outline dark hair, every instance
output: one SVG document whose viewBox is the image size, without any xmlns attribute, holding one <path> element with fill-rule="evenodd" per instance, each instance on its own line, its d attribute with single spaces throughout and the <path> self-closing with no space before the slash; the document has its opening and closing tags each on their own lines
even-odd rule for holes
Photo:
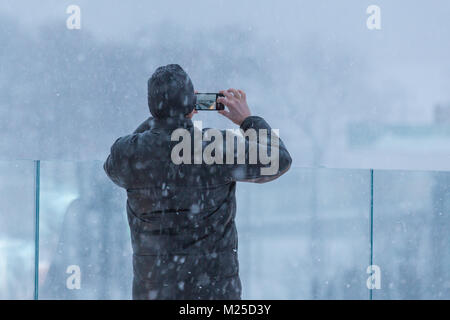
<svg viewBox="0 0 450 320">
<path fill-rule="evenodd" d="M 194 91 L 192 81 L 185 71 L 177 64 L 168 64 L 170 65 L 158 67 L 156 70 L 148 81 L 148 103 L 151 114 L 156 118 L 183 117 L 188 114 L 194 109 L 195 99 Z"/>
</svg>

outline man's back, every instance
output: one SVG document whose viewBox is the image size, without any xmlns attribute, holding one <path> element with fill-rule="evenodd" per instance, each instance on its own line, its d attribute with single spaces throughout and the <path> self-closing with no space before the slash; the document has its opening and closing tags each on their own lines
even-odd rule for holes
<svg viewBox="0 0 450 320">
<path fill-rule="evenodd" d="M 170 139 L 171 132 L 179 125 L 193 131 L 192 122 L 188 119 L 183 123 L 169 124 L 165 121 L 153 121 L 149 130 L 126 137 L 122 144 L 118 146 L 117 152 L 123 154 L 130 150 L 133 155 L 128 162 L 127 182 L 127 212 L 131 232 L 134 255 L 133 263 L 134 271 L 133 299 L 239 299 L 241 290 L 238 274 L 237 245 L 237 235 L 234 221 L 235 211 L 235 183 L 219 175 L 211 174 L 209 166 L 188 164 L 175 165 L 171 160 L 170 154 L 174 144 Z M 105 162 L 105 169 L 108 173 L 114 163 Z M 120 148 L 125 146 L 126 151 Z"/>
<path fill-rule="evenodd" d="M 185 128 L 194 135 L 194 129 L 190 120 L 172 121 L 150 119 L 148 126 L 142 126 L 134 134 L 118 139 L 111 149 L 111 154 L 105 163 L 105 170 L 114 182 L 127 189 L 127 210 L 134 254 L 133 264 L 134 272 L 133 299 L 239 299 L 241 294 L 241 285 L 238 273 L 239 269 L 237 256 L 238 242 L 235 224 L 236 205 L 235 194 L 237 175 L 243 180 L 257 178 L 261 166 L 216 164 L 212 165 L 200 164 L 174 164 L 171 158 L 171 152 L 177 141 L 171 141 L 171 133 L 178 128 Z M 271 129 L 261 117 L 250 117 L 243 123 L 243 127 Z M 290 166 L 290 158 L 281 141 L 281 150 L 279 175 Z"/>
</svg>

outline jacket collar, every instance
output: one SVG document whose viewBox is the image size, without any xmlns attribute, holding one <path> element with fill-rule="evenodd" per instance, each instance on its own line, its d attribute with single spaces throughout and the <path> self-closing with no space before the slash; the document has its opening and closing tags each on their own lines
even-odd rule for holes
<svg viewBox="0 0 450 320">
<path fill-rule="evenodd" d="M 153 129 L 172 129 L 183 128 L 188 129 L 194 126 L 191 119 L 185 118 L 177 118 L 171 117 L 169 118 L 152 118 L 150 121 L 150 128 Z"/>
</svg>

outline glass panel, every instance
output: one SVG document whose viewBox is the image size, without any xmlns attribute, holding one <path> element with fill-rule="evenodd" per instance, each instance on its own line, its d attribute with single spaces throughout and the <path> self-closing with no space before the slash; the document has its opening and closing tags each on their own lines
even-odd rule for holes
<svg viewBox="0 0 450 320">
<path fill-rule="evenodd" d="M 450 172 L 375 171 L 374 176 L 374 263 L 381 267 L 381 290 L 374 290 L 374 298 L 379 299 L 450 299 Z"/>
<path fill-rule="evenodd" d="M 131 246 L 126 215 L 126 196 L 125 191 L 114 186 L 107 178 L 99 161 L 91 162 L 41 162 L 40 249 L 39 267 L 41 275 L 39 291 L 39 299 L 131 299 L 132 269 Z"/>
<path fill-rule="evenodd" d="M 296 168 L 279 179 L 267 184 L 237 184 L 237 220 L 240 237 L 239 248 L 241 275 L 243 286 L 243 298 L 248 299 L 366 299 L 370 296 L 366 284 L 367 275 L 365 271 L 370 262 L 369 233 L 370 201 L 370 170 L 341 170 Z"/>
<path fill-rule="evenodd" d="M 34 271 L 35 235 L 34 231 L 35 221 L 35 167 L 33 161 L 0 161 L 0 281 L 0 299 L 33 299 L 34 295 Z"/>
</svg>

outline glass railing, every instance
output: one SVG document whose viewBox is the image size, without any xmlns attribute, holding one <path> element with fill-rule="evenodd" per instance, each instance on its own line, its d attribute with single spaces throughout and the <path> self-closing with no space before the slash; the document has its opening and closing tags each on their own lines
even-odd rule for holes
<svg viewBox="0 0 450 320">
<path fill-rule="evenodd" d="M 237 225 L 239 236 L 240 272 L 244 299 L 450 299 L 450 176 L 450 172 L 442 172 L 309 168 L 293 168 L 278 180 L 265 184 L 240 183 L 237 187 Z M 78 162 L 48 161 L 0 162 L 0 299 L 130 299 L 132 278 L 131 246 L 126 213 L 126 194 L 106 177 L 100 161 Z M 372 264 L 380 269 L 371 276 L 367 271 Z"/>
</svg>

